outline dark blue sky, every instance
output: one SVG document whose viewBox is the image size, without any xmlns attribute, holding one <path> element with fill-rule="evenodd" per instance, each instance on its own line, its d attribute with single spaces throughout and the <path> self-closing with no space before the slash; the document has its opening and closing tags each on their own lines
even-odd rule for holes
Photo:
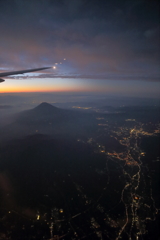
<svg viewBox="0 0 160 240">
<path fill-rule="evenodd" d="M 44 91 L 69 91 L 95 91 L 118 92 L 125 93 L 129 90 L 129 94 L 147 96 L 158 95 L 160 71 L 159 64 L 159 24 L 160 20 L 159 11 L 159 3 L 155 0 L 136 1 L 122 0 L 103 1 L 77 0 L 34 0 L 30 1 L 26 0 L 0 0 L 0 29 L 1 33 L 0 42 L 0 71 L 16 70 L 34 67 L 51 66 L 61 62 L 63 64 L 58 64 L 56 70 L 52 70 L 36 75 L 30 75 L 34 81 L 29 81 L 17 82 L 9 80 L 1 85 L 0 91 L 16 91 L 24 90 L 28 91 L 44 89 Z"/>
</svg>

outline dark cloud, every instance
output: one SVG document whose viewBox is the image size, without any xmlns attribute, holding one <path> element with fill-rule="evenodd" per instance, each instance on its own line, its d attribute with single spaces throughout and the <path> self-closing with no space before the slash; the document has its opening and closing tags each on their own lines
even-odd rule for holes
<svg viewBox="0 0 160 240">
<path fill-rule="evenodd" d="M 1 33 L 0 44 L 0 53 L 1 51 L 0 62 L 1 68 L 15 69 L 27 67 L 38 67 L 52 65 L 56 62 L 61 62 L 63 58 L 67 58 L 67 62 L 60 67 L 54 75 L 64 77 L 70 76 L 71 77 L 83 76 L 86 78 L 91 76 L 95 78 L 118 79 L 148 79 L 155 82 L 159 77 L 159 10 L 159 5 L 158 1 L 130 1 L 126 0 L 120 1 L 115 0 L 111 1 L 69 0 L 34 0 L 30 1 L 24 0 L 0 0 L 0 29 Z M 53 74 L 47 76 L 53 77 Z"/>
</svg>

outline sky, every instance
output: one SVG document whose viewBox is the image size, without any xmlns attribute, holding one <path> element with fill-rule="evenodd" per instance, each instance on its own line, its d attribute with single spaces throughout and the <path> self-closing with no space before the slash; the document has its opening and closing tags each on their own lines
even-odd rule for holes
<svg viewBox="0 0 160 240">
<path fill-rule="evenodd" d="M 45 70 L 38 73 L 32 73 L 17 77 L 8 77 L 5 82 L 0 83 L 0 93 L 19 92 L 96 92 L 110 94 L 117 94 L 140 97 L 159 97 L 160 87 L 160 46 L 159 42 L 160 38 L 160 6 L 159 1 L 155 0 L 85 0 L 34 0 L 30 1 L 26 0 L 0 0 L 0 72 L 6 71 L 55 66 L 56 69 Z"/>
</svg>

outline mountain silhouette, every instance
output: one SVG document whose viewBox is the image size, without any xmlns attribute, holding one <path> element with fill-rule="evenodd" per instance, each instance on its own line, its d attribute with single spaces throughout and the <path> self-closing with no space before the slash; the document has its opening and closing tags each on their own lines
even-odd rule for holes
<svg viewBox="0 0 160 240">
<path fill-rule="evenodd" d="M 43 123 L 50 121 L 56 123 L 63 121 L 64 118 L 71 118 L 72 112 L 73 111 L 58 108 L 48 103 L 44 102 L 32 109 L 21 112 L 17 115 L 17 117 L 16 122 L 22 124 L 41 123 L 45 124 Z"/>
<path fill-rule="evenodd" d="M 60 111 L 61 110 L 56 107 L 46 102 L 42 102 L 42 103 L 33 109 L 32 111 L 34 111 L 39 114 L 45 114 L 43 113 L 50 114 L 51 113 Z"/>
<path fill-rule="evenodd" d="M 7 135 L 9 140 L 11 138 L 16 138 L 23 137 L 37 133 L 38 134 L 43 134 L 61 137 L 66 138 L 73 137 L 73 135 L 76 139 L 79 135 L 85 135 L 95 130 L 97 126 L 95 118 L 92 114 L 81 112 L 75 110 L 71 110 L 61 109 L 54 106 L 48 103 L 44 102 L 32 109 L 21 112 L 17 115 L 16 120 L 11 124 L 2 129 L 3 139 L 5 139 Z"/>
</svg>

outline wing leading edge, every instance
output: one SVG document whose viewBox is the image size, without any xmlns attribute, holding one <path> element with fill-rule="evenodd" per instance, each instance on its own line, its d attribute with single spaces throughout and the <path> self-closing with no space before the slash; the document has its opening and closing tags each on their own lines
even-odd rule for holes
<svg viewBox="0 0 160 240">
<path fill-rule="evenodd" d="M 0 73 L 0 77 L 4 77 L 12 75 L 21 74 L 31 72 L 43 70 L 51 68 L 52 67 L 44 67 L 42 68 L 38 68 L 25 70 L 15 71 L 10 72 L 6 72 Z M 5 81 L 6 80 L 0 79 L 0 83 Z"/>
</svg>

